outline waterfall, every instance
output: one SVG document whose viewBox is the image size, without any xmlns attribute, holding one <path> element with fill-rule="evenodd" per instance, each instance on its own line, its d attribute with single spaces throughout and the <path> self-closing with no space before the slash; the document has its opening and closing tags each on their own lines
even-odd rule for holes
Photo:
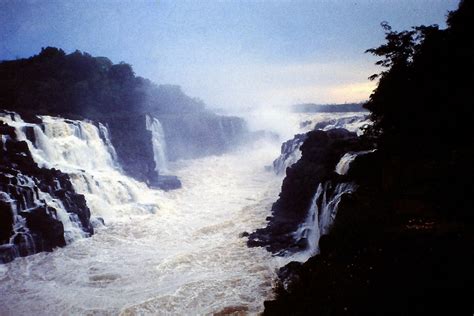
<svg viewBox="0 0 474 316">
<path fill-rule="evenodd" d="M 0 314 L 11 315 L 100 314 L 209 315 L 228 311 L 230 306 L 242 306 L 242 313 L 257 314 L 262 311 L 263 301 L 271 297 L 272 281 L 281 261 L 262 248 L 248 248 L 240 234 L 244 231 L 253 231 L 263 224 L 280 190 L 281 178 L 264 171 L 263 166 L 271 162 L 279 147 L 273 142 L 262 142 L 257 146 L 225 154 L 178 161 L 172 168 L 186 184 L 182 189 L 166 193 L 161 190 L 154 190 L 128 182 L 130 192 L 110 197 L 111 203 L 99 197 L 111 186 L 118 186 L 128 180 L 117 170 L 105 165 L 101 173 L 93 170 L 71 170 L 70 176 L 75 187 L 79 191 L 77 184 L 83 185 L 82 192 L 92 191 L 85 197 L 93 215 L 103 211 L 106 227 L 97 227 L 95 236 L 76 241 L 64 248 L 15 260 L 0 267 Z M 156 214 L 140 213 L 130 206 L 138 206 L 149 193 L 151 202 L 160 206 Z M 124 203 L 123 208 L 127 210 L 114 209 L 118 198 L 129 199 L 126 195 L 136 193 L 137 203 Z M 104 209 L 92 207 L 91 197 L 96 197 L 104 205 Z M 57 141 L 47 136 L 46 141 Z"/>
<path fill-rule="evenodd" d="M 370 151 L 351 152 L 347 153 L 342 157 L 341 158 L 337 164 L 335 170 L 335 172 L 341 175 L 345 175 L 348 171 L 350 167 L 350 164 L 354 161 L 356 157 L 370 153 L 376 151 L 374 150 L 368 150 Z"/>
<path fill-rule="evenodd" d="M 80 220 L 76 214 L 68 212 L 60 199 L 53 198 L 50 193 L 42 190 L 38 185 L 34 178 L 19 173 L 15 176 L 3 173 L 0 175 L 10 178 L 10 189 L 0 193 L 0 201 L 9 204 L 12 211 L 13 228 L 13 233 L 10 238 L 8 247 L 11 247 L 15 257 L 20 255 L 24 256 L 36 253 L 38 248 L 35 244 L 34 239 L 27 225 L 27 217 L 31 214 L 43 210 L 54 219 L 62 223 L 64 231 L 64 240 L 67 245 L 74 240 L 90 236 L 83 228 Z M 57 180 L 55 189 L 61 189 Z M 20 213 L 24 214 L 23 217 Z"/>
<path fill-rule="evenodd" d="M 165 135 L 160 121 L 156 118 L 146 115 L 146 129 L 152 133 L 152 143 L 154 156 L 155 166 L 155 171 L 161 174 L 168 171 L 167 165 L 166 146 Z"/>
<path fill-rule="evenodd" d="M 306 134 L 296 134 L 294 138 L 290 140 L 283 143 L 281 147 L 281 153 L 279 157 L 273 161 L 273 168 L 276 174 L 280 175 L 285 173 L 287 168 L 291 166 L 295 163 L 301 158 L 302 154 L 300 148 L 306 139 L 307 138 Z"/>
<path fill-rule="evenodd" d="M 345 175 L 349 169 L 350 163 L 357 157 L 357 153 L 346 153 L 340 160 L 336 166 L 335 171 L 337 173 L 341 175 Z"/>
<path fill-rule="evenodd" d="M 309 249 L 316 249 L 319 238 L 320 233 L 319 220 L 319 212 L 318 201 L 321 197 L 324 191 L 322 184 L 320 183 L 317 188 L 316 192 L 313 197 L 311 203 L 307 216 L 304 222 L 303 222 L 295 233 L 295 238 L 297 241 L 303 239 L 303 238 L 307 240 Z"/>
<path fill-rule="evenodd" d="M 115 151 L 109 139 L 107 127 L 100 123 L 98 127 L 91 122 L 70 120 L 51 116 L 41 116 L 42 121 L 41 125 L 24 122 L 18 114 L 10 113 L 6 115 L 0 115 L 0 119 L 14 128 L 18 139 L 27 143 L 34 160 L 39 166 L 49 168 L 56 168 L 68 174 L 76 192 L 84 195 L 93 217 L 102 217 L 107 221 L 116 221 L 132 214 L 143 214 L 156 212 L 158 208 L 156 204 L 158 192 L 148 189 L 145 184 L 134 180 L 124 175 L 118 166 Z M 27 129 L 34 129 L 34 142 L 26 136 Z M 78 236 L 73 234 L 73 239 Z"/>
<path fill-rule="evenodd" d="M 99 130 L 101 138 L 102 138 L 106 145 L 109 153 L 110 154 L 115 167 L 120 169 L 120 165 L 116 162 L 118 162 L 118 157 L 114 147 L 113 146 L 111 141 L 110 140 L 110 136 L 107 128 L 103 124 L 99 122 L 98 125 Z"/>
<path fill-rule="evenodd" d="M 305 251 L 305 260 L 319 251 L 318 243 L 321 236 L 329 233 L 330 230 L 336 216 L 339 204 L 344 194 L 351 193 L 356 189 L 356 185 L 352 183 L 338 183 L 332 191 L 332 183 L 329 181 L 324 183 L 319 183 L 316 192 L 313 197 L 310 206 L 308 210 L 308 214 L 305 220 L 300 226 L 294 235 L 295 240 L 298 241 L 304 239 L 307 241 L 307 248 Z"/>
</svg>

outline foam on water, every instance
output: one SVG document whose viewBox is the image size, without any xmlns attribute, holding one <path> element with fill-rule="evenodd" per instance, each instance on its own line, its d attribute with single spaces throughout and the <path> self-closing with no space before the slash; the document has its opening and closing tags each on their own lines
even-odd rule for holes
<svg viewBox="0 0 474 316">
<path fill-rule="evenodd" d="M 15 128 L 17 136 L 20 140 L 26 141 L 34 159 L 41 166 L 58 169 L 69 174 L 75 190 L 86 197 L 87 202 L 93 217 L 103 217 L 107 222 L 123 220 L 134 214 L 156 213 L 161 205 L 157 202 L 163 195 L 162 191 L 151 190 L 143 183 L 134 180 L 124 175 L 118 165 L 115 151 L 109 139 L 107 128 L 101 124 L 97 126 L 90 122 L 69 120 L 57 117 L 41 116 L 43 122 L 41 126 L 25 122 L 16 114 L 2 115 L 0 119 Z M 33 128 L 35 139 L 34 144 L 26 135 L 26 128 Z"/>
<path fill-rule="evenodd" d="M 169 167 L 183 182 L 183 189 L 163 193 L 156 202 L 161 206 L 155 214 L 135 212 L 119 221 L 114 221 L 90 238 L 82 239 L 51 253 L 41 253 L 29 257 L 19 258 L 5 265 L 0 272 L 1 285 L 0 314 L 5 315 L 30 314 L 42 315 L 63 314 L 121 314 L 125 315 L 150 314 L 210 314 L 216 312 L 233 310 L 257 313 L 263 308 L 263 300 L 270 298 L 275 269 L 289 259 L 274 258 L 264 249 L 247 247 L 245 238 L 238 237 L 241 232 L 254 230 L 265 225 L 265 218 L 278 195 L 281 178 L 264 170 L 264 166 L 270 163 L 278 152 L 278 145 L 258 144 L 255 148 L 238 151 L 221 156 L 213 156 L 195 160 L 180 161 Z"/>
<path fill-rule="evenodd" d="M 250 232 L 265 226 L 271 205 L 277 199 L 282 178 L 264 169 L 279 154 L 279 145 L 265 142 L 255 144 L 253 148 L 242 148 L 221 156 L 212 156 L 194 160 L 179 161 L 168 166 L 171 172 L 181 178 L 183 189 L 167 192 L 149 189 L 146 185 L 124 176 L 117 164 L 115 152 L 109 140 L 106 126 L 43 116 L 43 126 L 23 122 L 17 115 L 8 115 L 1 118 L 15 127 L 19 138 L 26 141 L 36 162 L 48 168 L 57 168 L 69 174 L 75 190 L 85 196 L 92 215 L 104 217 L 107 226 L 99 229 L 91 238 L 78 238 L 72 243 L 51 253 L 42 253 L 17 259 L 0 267 L 0 315 L 76 315 L 211 314 L 217 312 L 236 312 L 257 313 L 263 309 L 263 301 L 270 298 L 276 269 L 294 258 L 273 257 L 263 248 L 247 248 L 245 239 L 238 236 L 245 231 Z M 26 128 L 33 128 L 35 137 L 34 145 L 26 136 Z M 157 140 L 161 137 L 157 125 L 152 125 Z"/>
<path fill-rule="evenodd" d="M 324 183 L 319 183 L 311 202 L 307 217 L 294 234 L 295 240 L 306 239 L 307 241 L 307 249 L 297 254 L 293 257 L 295 261 L 299 261 L 303 262 L 319 252 L 319 240 L 321 236 L 328 234 L 333 224 L 337 214 L 339 204 L 343 196 L 344 195 L 353 192 L 358 187 L 353 183 L 340 183 L 336 184 L 333 190 L 331 189 L 332 183 L 328 181 Z"/>
</svg>

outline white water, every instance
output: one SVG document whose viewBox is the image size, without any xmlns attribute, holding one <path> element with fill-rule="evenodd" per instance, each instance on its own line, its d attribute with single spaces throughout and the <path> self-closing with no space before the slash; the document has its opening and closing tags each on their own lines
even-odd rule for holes
<svg viewBox="0 0 474 316">
<path fill-rule="evenodd" d="M 370 151 L 351 152 L 347 153 L 342 157 L 341 158 L 335 168 L 335 172 L 341 175 L 345 175 L 348 171 L 350 167 L 350 165 L 358 156 L 373 152 L 375 151 L 373 150 L 368 150 Z"/>
<path fill-rule="evenodd" d="M 343 195 L 352 192 L 357 188 L 353 183 L 341 183 L 337 184 L 333 191 L 329 193 L 331 183 L 328 182 L 324 183 L 320 183 L 317 188 L 308 211 L 308 215 L 305 221 L 295 233 L 295 241 L 305 237 L 308 242 L 308 246 L 307 250 L 298 255 L 297 261 L 305 261 L 319 252 L 319 240 L 322 235 L 328 234 L 337 214 L 338 206 Z"/>
<path fill-rule="evenodd" d="M 146 129 L 152 133 L 152 143 L 154 156 L 155 166 L 155 170 L 161 174 L 168 171 L 167 163 L 166 150 L 166 146 L 165 135 L 161 124 L 157 118 L 151 117 L 148 115 L 146 115 Z"/>
<path fill-rule="evenodd" d="M 324 131 L 335 128 L 344 128 L 349 131 L 354 132 L 358 135 L 362 135 L 362 127 L 370 123 L 367 119 L 365 119 L 366 114 L 362 112 L 351 112 L 347 113 L 288 113 L 288 120 L 293 123 L 293 133 L 306 133 L 313 129 L 317 123 L 333 120 L 341 120 L 336 122 L 323 128 Z M 284 147 L 281 154 L 274 163 L 274 169 L 277 174 L 284 174 L 287 168 L 293 165 L 301 158 L 302 154 L 300 148 L 303 143 L 302 139 L 293 138 L 291 142 Z M 354 153 L 356 154 L 353 158 L 351 154 L 346 154 L 339 163 L 336 172 L 341 168 L 347 172 L 346 167 L 349 168 L 349 165 L 358 154 L 362 154 L 367 152 Z M 350 118 L 357 118 L 352 122 L 345 122 L 344 120 Z M 308 122 L 303 127 L 300 123 L 302 122 Z"/>
<path fill-rule="evenodd" d="M 348 172 L 350 165 L 352 162 L 357 156 L 357 155 L 358 154 L 349 152 L 349 153 L 344 154 L 344 155 L 340 160 L 336 166 L 335 168 L 335 172 L 341 175 L 345 175 Z"/>
<path fill-rule="evenodd" d="M 51 253 L 42 253 L 17 259 L 0 267 L 0 315 L 103 315 L 210 314 L 221 311 L 228 312 L 234 311 L 254 314 L 263 310 L 263 301 L 270 298 L 276 269 L 294 258 L 275 258 L 262 248 L 248 248 L 239 233 L 265 227 L 271 204 L 277 199 L 282 178 L 263 170 L 279 154 L 279 144 L 257 143 L 253 148 L 243 149 L 217 157 L 213 156 L 194 160 L 180 161 L 169 166 L 170 172 L 179 176 L 184 188 L 175 191 L 165 192 L 151 189 L 123 175 L 116 162 L 115 152 L 111 146 L 105 126 L 97 127 L 90 123 L 43 117 L 45 132 L 38 126 L 4 117 L 8 124 L 14 126 L 20 139 L 27 141 L 35 160 L 42 166 L 53 167 L 69 173 L 76 191 L 85 195 L 93 216 L 105 218 L 106 226 L 99 228 L 91 238 L 74 237 L 74 242 Z M 27 140 L 23 129 L 28 126 L 34 127 L 36 139 L 35 145 Z M 306 230 L 306 235 L 312 244 L 317 244 L 316 230 Z M 333 205 L 332 211 L 322 213 L 331 215 L 337 210 L 337 203 L 331 203 L 335 198 L 330 196 L 326 209 Z M 313 221 L 324 222 L 325 218 L 312 217 Z M 305 225 L 310 227 L 309 219 Z"/>
<path fill-rule="evenodd" d="M 170 166 L 170 170 L 179 176 L 183 185 L 183 189 L 167 192 L 153 190 L 121 174 L 114 161 L 110 147 L 99 136 L 99 131 L 92 123 L 72 121 L 43 116 L 45 131 L 35 125 L 36 145 L 25 139 L 24 127 L 33 126 L 18 119 L 11 120 L 6 116 L 5 121 L 16 127 L 19 138 L 27 141 L 35 160 L 45 166 L 58 168 L 69 173 L 76 191 L 84 194 L 93 215 L 104 217 L 107 226 L 98 229 L 92 238 L 78 238 L 68 246 L 49 253 L 42 253 L 17 259 L 3 266 L 0 272 L 0 315 L 98 315 L 121 314 L 125 315 L 146 314 L 210 314 L 221 311 L 240 311 L 256 313 L 262 310 L 264 300 L 269 298 L 276 268 L 285 263 L 288 259 L 274 258 L 262 248 L 248 248 L 240 233 L 263 227 L 271 205 L 276 200 L 282 179 L 263 169 L 278 153 L 278 144 L 259 143 L 254 147 L 217 157 L 213 156 L 195 160 L 181 161 Z"/>
<path fill-rule="evenodd" d="M 9 203 L 10 207 L 13 212 L 13 234 L 10 239 L 10 244 L 13 245 L 15 239 L 20 238 L 20 246 L 16 245 L 14 250 L 18 253 L 22 251 L 26 253 L 31 254 L 36 252 L 34 242 L 26 223 L 26 219 L 18 213 L 21 212 L 28 212 L 37 207 L 46 205 L 54 208 L 56 212 L 52 213 L 52 217 L 62 222 L 64 229 L 64 236 L 66 244 L 70 244 L 73 240 L 90 236 L 89 234 L 83 231 L 82 226 L 79 219 L 72 214 L 68 213 L 61 200 L 53 198 L 48 192 L 44 192 L 39 189 L 33 178 L 19 173 L 16 177 L 17 185 L 17 190 L 21 190 L 20 201 L 13 198 L 6 192 L 0 192 L 0 200 Z M 0 117 L 0 120 L 7 121 L 10 123 L 17 122 L 24 125 L 24 122 L 16 115 L 13 121 L 9 115 Z M 20 138 L 25 139 L 26 137 L 22 130 L 17 130 L 17 135 L 21 135 Z M 2 146 L 5 146 L 7 140 L 2 138 Z M 56 189 L 60 189 L 59 182 L 56 182 Z M 7 175 L 7 177 L 12 178 L 12 175 Z"/>
<path fill-rule="evenodd" d="M 126 220 L 130 215 L 154 213 L 158 211 L 160 207 L 156 201 L 164 195 L 162 191 L 149 190 L 147 186 L 122 174 L 117 162 L 114 160 L 115 152 L 109 140 L 105 126 L 101 126 L 104 139 L 100 137 L 99 129 L 91 123 L 82 121 L 73 121 L 55 117 L 45 116 L 41 117 L 43 121 L 44 131 L 39 125 L 26 123 L 17 115 L 13 119 L 8 115 L 0 117 L 0 119 L 14 127 L 18 138 L 27 142 L 34 159 L 39 165 L 49 168 L 56 168 L 69 174 L 75 190 L 79 193 L 85 195 L 88 207 L 94 217 L 102 217 L 108 222 Z M 36 141 L 33 145 L 25 136 L 25 127 L 33 127 Z"/>
<path fill-rule="evenodd" d="M 246 113 L 229 113 L 240 116 L 244 115 L 248 125 L 249 129 L 254 131 L 261 130 L 271 131 L 277 133 L 283 141 L 290 139 L 296 134 L 305 133 L 313 129 L 316 124 L 334 119 L 339 119 L 351 117 L 360 117 L 361 120 L 348 124 L 344 124 L 344 128 L 359 135 L 362 134 L 361 127 L 371 123 L 367 120 L 362 120 L 368 113 L 360 112 L 322 113 L 314 112 L 301 113 L 285 111 L 278 109 L 271 109 L 271 107 L 266 107 L 263 109 L 258 109 L 252 110 Z M 326 130 L 342 126 L 331 125 L 323 129 Z M 308 124 L 303 126 L 300 124 L 303 122 L 308 122 Z"/>
</svg>

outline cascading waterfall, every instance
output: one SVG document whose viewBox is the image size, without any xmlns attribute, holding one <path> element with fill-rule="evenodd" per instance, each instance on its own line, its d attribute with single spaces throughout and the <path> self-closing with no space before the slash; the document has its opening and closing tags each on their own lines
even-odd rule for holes
<svg viewBox="0 0 474 316">
<path fill-rule="evenodd" d="M 262 226 L 272 204 L 278 196 L 281 178 L 264 170 L 264 166 L 272 161 L 279 149 L 275 143 L 262 140 L 253 147 L 220 155 L 177 161 L 171 166 L 183 182 L 183 189 L 166 192 L 151 189 L 123 176 L 108 159 L 103 159 L 96 170 L 86 169 L 87 163 L 67 163 L 73 156 L 74 147 L 64 151 L 67 143 L 86 142 L 88 127 L 92 144 L 98 134 L 96 125 L 82 126 L 82 136 L 63 132 L 75 128 L 70 121 L 51 117 L 52 123 L 44 119 L 44 141 L 50 144 L 57 162 L 47 161 L 52 166 L 67 169 L 76 191 L 84 192 L 92 214 L 103 216 L 107 226 L 99 229 L 92 238 L 86 238 L 54 251 L 17 259 L 0 267 L 0 315 L 21 314 L 48 315 L 108 314 L 119 315 L 164 314 L 183 315 L 196 313 L 203 315 L 234 312 L 256 314 L 263 309 L 263 301 L 270 298 L 276 268 L 287 262 L 285 258 L 275 258 L 263 248 L 248 248 L 240 233 L 254 230 Z M 140 212 L 141 203 L 148 195 L 150 203 L 159 204 L 159 213 Z M 41 146 L 35 147 L 30 141 L 29 145 L 38 157 L 47 160 Z M 62 126 L 53 138 L 46 125 L 54 123 Z M 34 128 L 28 123 L 17 121 L 12 123 L 18 130 Z M 100 147 L 106 158 L 111 156 L 104 141 Z M 135 193 L 135 202 L 126 202 Z M 101 157 L 97 154 L 89 158 Z M 122 205 L 120 199 L 126 200 Z"/>
<path fill-rule="evenodd" d="M 316 117 L 308 116 L 300 117 L 301 120 L 307 120 L 304 122 L 310 122 L 300 127 L 300 132 L 305 132 L 301 134 L 297 134 L 291 139 L 282 144 L 280 156 L 274 160 L 273 165 L 274 171 L 278 174 L 284 174 L 287 167 L 290 167 L 300 159 L 302 154 L 300 148 L 306 138 L 307 126 L 313 126 L 316 122 L 315 129 L 319 129 L 326 131 L 336 128 L 343 128 L 349 131 L 354 132 L 358 135 L 362 135 L 362 128 L 370 123 L 365 115 L 353 113 L 349 113 L 351 116 L 347 117 L 348 114 L 327 116 L 320 114 Z M 347 172 L 350 163 L 356 156 L 367 152 L 361 152 L 359 153 L 349 153 L 345 155 L 338 165 L 335 171 Z M 335 116 L 337 118 L 331 118 Z"/>
<path fill-rule="evenodd" d="M 13 222 L 13 234 L 10 238 L 9 243 L 5 245 L 2 245 L 2 247 L 7 247 L 12 249 L 13 255 L 14 257 L 18 257 L 21 255 L 28 255 L 36 253 L 36 249 L 33 238 L 26 224 L 26 219 L 18 214 L 19 207 L 18 206 L 21 202 L 14 199 L 6 192 L 0 192 L 0 201 L 10 204 L 13 212 L 12 216 Z"/>
<path fill-rule="evenodd" d="M 165 135 L 160 121 L 156 118 L 146 115 L 146 129 L 152 133 L 152 143 L 154 156 L 155 166 L 155 171 L 161 174 L 168 171 L 167 163 Z"/>
<path fill-rule="evenodd" d="M 114 147 L 113 146 L 111 141 L 110 138 L 109 132 L 106 126 L 99 122 L 98 125 L 99 130 L 101 138 L 102 138 L 106 145 L 115 167 L 120 169 L 120 165 L 116 162 L 118 162 L 118 157 Z"/>
<path fill-rule="evenodd" d="M 160 193 L 154 190 L 149 190 L 145 185 L 122 174 L 115 157 L 115 151 L 108 137 L 107 128 L 103 125 L 95 126 L 92 122 L 76 121 L 55 117 L 41 116 L 42 122 L 41 126 L 23 121 L 19 115 L 11 113 L 0 117 L 6 123 L 14 127 L 19 140 L 26 141 L 33 158 L 40 166 L 48 168 L 55 168 L 69 174 L 71 181 L 76 192 L 85 196 L 93 217 L 102 217 L 107 221 L 113 221 L 132 214 L 143 214 L 156 212 L 158 208 L 156 201 L 159 197 Z M 34 129 L 34 142 L 26 134 L 27 129 Z"/>
<path fill-rule="evenodd" d="M 306 134 L 298 134 L 291 140 L 287 141 L 282 144 L 281 149 L 281 154 L 273 163 L 273 168 L 276 174 L 284 174 L 287 168 L 291 166 L 295 163 L 301 158 L 302 154 L 300 148 L 303 143 L 307 138 Z"/>
<path fill-rule="evenodd" d="M 303 260 L 305 260 L 319 251 L 318 243 L 321 236 L 329 233 L 331 227 L 336 217 L 338 207 L 343 195 L 352 192 L 356 189 L 356 185 L 352 183 L 338 183 L 332 191 L 332 181 L 328 181 L 318 185 L 316 192 L 313 196 L 306 220 L 298 229 L 295 233 L 294 237 L 296 241 L 303 239 L 306 239 L 308 245 L 305 251 Z"/>
<path fill-rule="evenodd" d="M 308 248 L 312 253 L 312 249 L 317 249 L 317 244 L 319 239 L 320 233 L 319 216 L 319 212 L 318 201 L 323 193 L 324 192 L 322 184 L 319 184 L 317 188 L 316 192 L 313 197 L 311 203 L 306 220 L 302 223 L 298 229 L 295 234 L 295 239 L 298 240 L 305 238 L 308 244 Z M 323 198 L 324 199 L 326 198 L 324 193 Z M 325 201 L 322 203 L 325 204 Z"/>
<path fill-rule="evenodd" d="M 12 226 L 12 234 L 8 243 L 1 246 L 5 249 L 8 249 L 13 258 L 16 257 L 29 255 L 45 249 L 44 244 L 38 241 L 35 245 L 34 233 L 31 232 L 27 225 L 28 219 L 37 216 L 36 214 L 43 212 L 54 221 L 62 223 L 61 234 L 64 230 L 64 239 L 61 243 L 69 244 L 73 240 L 90 236 L 90 232 L 88 227 L 83 227 L 80 218 L 74 212 L 68 212 L 62 201 L 57 197 L 55 192 L 61 192 L 62 189 L 60 180 L 54 180 L 51 185 L 44 184 L 40 185 L 40 181 L 34 177 L 22 173 L 14 168 L 5 168 L 0 173 L 3 180 L 2 192 L 0 192 L 0 200 L 6 208 L 5 211 L 11 212 Z M 1 121 L 8 121 L 9 123 L 22 121 L 18 115 L 13 113 L 3 114 L 0 118 Z M 21 141 L 26 139 L 24 131 L 31 127 L 26 125 L 16 131 L 17 136 Z M 2 150 L 7 151 L 6 142 L 12 139 L 6 135 L 2 135 Z M 27 156 L 23 151 L 20 155 Z M 43 225 L 45 224 L 38 223 L 36 225 Z M 39 137 L 38 141 L 42 141 Z M 4 259 L 0 258 L 0 262 Z"/>
<path fill-rule="evenodd" d="M 345 154 L 340 160 L 336 166 L 335 171 L 337 173 L 340 175 L 346 175 L 350 167 L 350 164 L 359 156 L 364 155 L 368 153 L 374 152 L 376 150 L 368 150 L 370 151 L 350 152 Z"/>
</svg>

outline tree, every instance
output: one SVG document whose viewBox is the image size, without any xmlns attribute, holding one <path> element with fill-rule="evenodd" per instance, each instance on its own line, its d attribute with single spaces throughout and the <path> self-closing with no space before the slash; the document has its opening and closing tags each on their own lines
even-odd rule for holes
<svg viewBox="0 0 474 316">
<path fill-rule="evenodd" d="M 364 106 L 371 111 L 370 115 L 374 124 L 366 130 L 366 135 L 375 139 L 379 147 L 395 152 L 408 152 L 423 154 L 429 153 L 434 154 L 441 147 L 451 147 L 472 139 L 472 132 L 460 132 L 463 127 L 473 123 L 473 112 L 471 106 L 473 95 L 472 89 L 473 77 L 473 47 L 472 2 L 463 1 L 457 11 L 450 13 L 448 20 L 449 27 L 441 31 L 437 25 L 413 27 L 409 31 L 395 32 L 386 22 L 382 23 L 386 41 L 383 45 L 366 51 L 382 58 L 376 64 L 385 68 L 379 73 L 368 78 L 372 80 L 379 79 L 378 85 Z"/>
</svg>

